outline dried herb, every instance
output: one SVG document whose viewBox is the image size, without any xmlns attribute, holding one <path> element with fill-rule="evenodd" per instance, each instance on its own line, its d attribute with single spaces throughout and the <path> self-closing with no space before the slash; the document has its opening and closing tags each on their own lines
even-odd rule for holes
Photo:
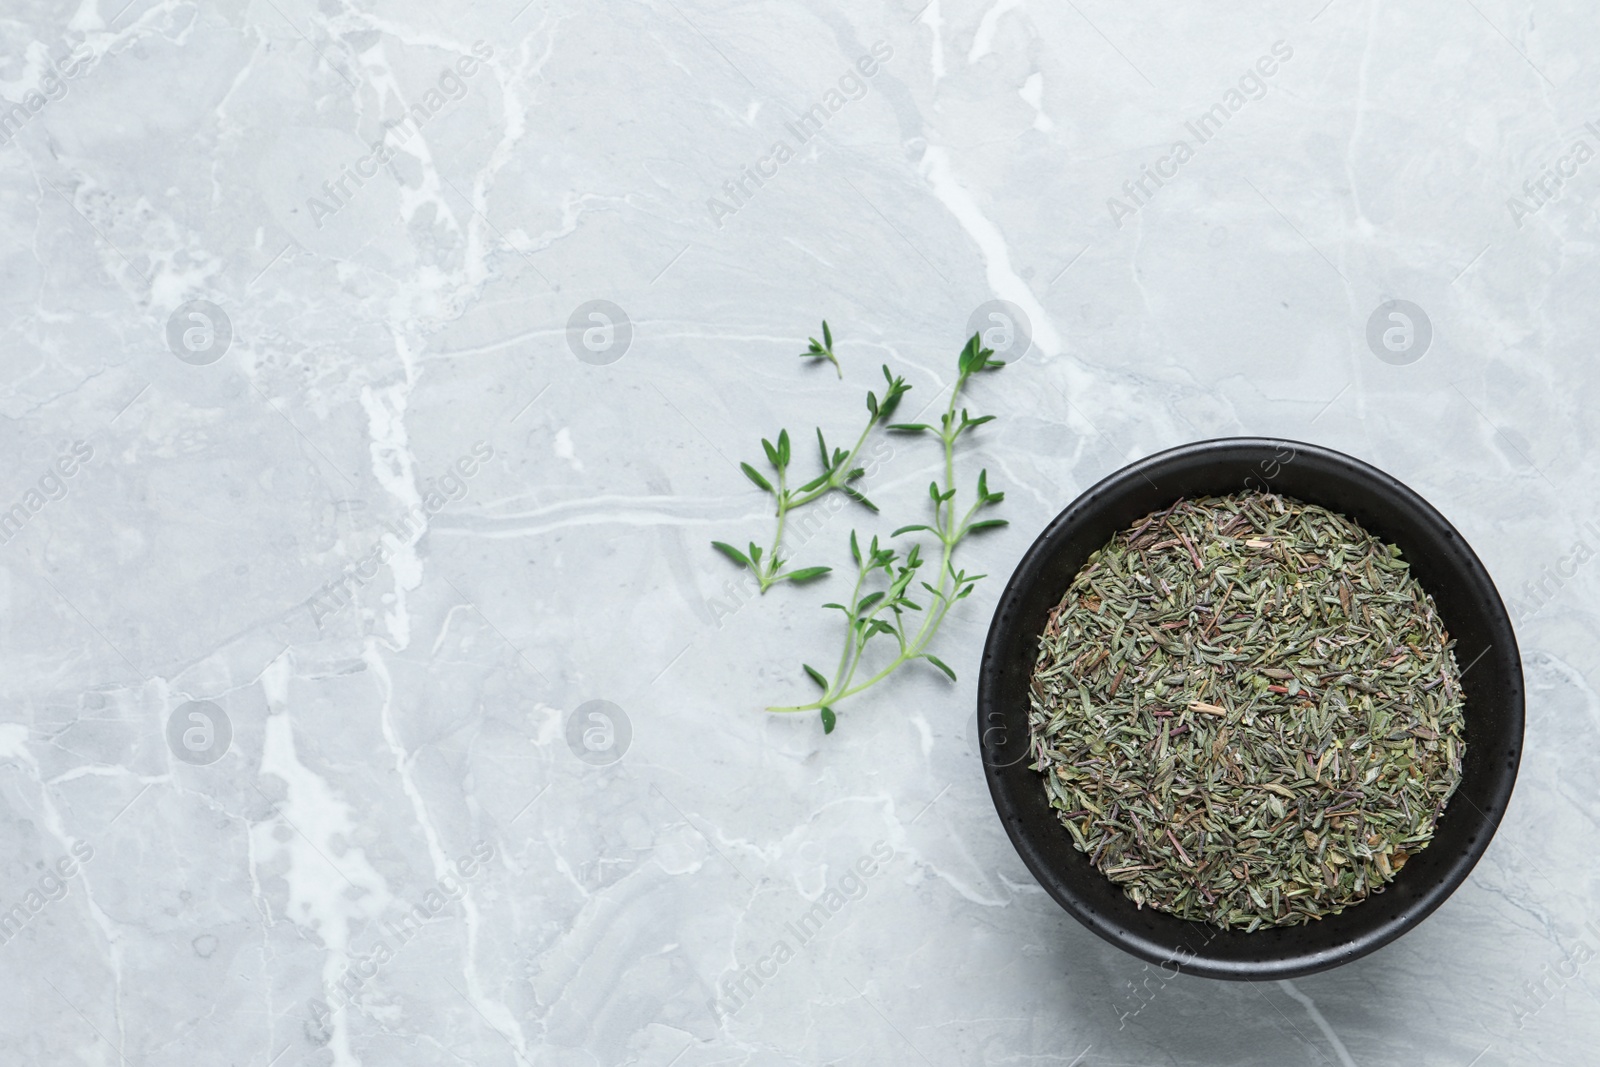
<svg viewBox="0 0 1600 1067">
<path fill-rule="evenodd" d="M 815 566 L 785 571 L 782 544 L 787 515 L 836 489 L 875 512 L 879 509 L 851 484 L 865 474 L 857 461 L 872 429 L 888 420 L 910 387 L 884 365 L 882 369 L 887 384 L 882 400 L 870 390 L 865 400 L 870 417 L 852 449 L 830 449 L 820 428 L 815 429 L 823 472 L 794 490 L 787 485 L 791 453 L 790 439 L 786 429 L 779 432 L 776 443 L 762 438 L 762 447 L 775 476 L 771 480 L 746 461 L 739 465 L 748 479 L 775 500 L 776 528 L 770 548 L 764 549 L 751 541 L 746 552 L 718 540 L 710 544 L 733 562 L 752 571 L 763 594 L 777 582 L 805 582 L 830 573 L 831 567 Z M 811 338 L 812 350 L 802 356 L 824 358 L 838 367 L 830 328 L 823 321 L 824 345 Z"/>
<path fill-rule="evenodd" d="M 944 483 L 930 482 L 929 493 L 933 507 L 932 524 L 911 524 L 893 531 L 891 538 L 918 532 L 932 534 L 940 546 L 936 584 L 919 580 L 925 561 L 916 543 L 901 557 L 874 537 L 864 553 L 853 530 L 849 542 L 858 573 L 848 604 L 831 603 L 824 607 L 841 611 L 847 619 L 844 646 L 832 677 L 804 664 L 804 673 L 822 689 L 822 695 L 806 705 L 767 708 L 773 712 L 819 711 L 825 732 L 831 734 L 838 720 L 833 705 L 882 681 L 905 664 L 923 658 L 954 680 L 955 672 L 927 649 L 954 603 L 968 596 L 982 575 L 969 575 L 955 567 L 953 557 L 958 545 L 974 532 L 1006 525 L 1006 520 L 978 518 L 982 509 L 1001 503 L 1004 493 L 989 491 L 986 469 L 977 478 L 974 502 L 963 513 L 956 503 L 954 449 L 960 437 L 995 418 L 991 415 L 973 417 L 957 404 L 963 390 L 973 375 L 1004 366 L 974 333 L 958 356 L 958 376 L 938 427 L 927 424 L 894 424 L 889 429 L 909 434 L 936 433 L 943 447 Z M 855 681 L 870 642 L 881 634 L 895 638 L 896 654 L 864 680 Z M 912 588 L 913 581 L 928 597 Z M 926 600 L 926 608 L 911 597 Z"/>
<path fill-rule="evenodd" d="M 1031 685 L 1031 751 L 1052 803 L 1076 845 L 1137 904 L 1230 928 L 1292 925 L 1337 912 L 1379 891 L 1428 840 L 1460 777 L 1465 742 L 1459 670 L 1433 601 L 1411 576 L 1398 548 L 1382 543 L 1346 517 L 1275 494 L 1246 493 L 1186 500 L 1146 517 L 1093 554 L 1048 619 Z"/>
</svg>

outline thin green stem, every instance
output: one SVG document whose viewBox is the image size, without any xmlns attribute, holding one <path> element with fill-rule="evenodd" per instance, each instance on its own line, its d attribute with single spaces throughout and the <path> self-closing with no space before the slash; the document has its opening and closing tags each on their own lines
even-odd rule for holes
<svg viewBox="0 0 1600 1067">
<path fill-rule="evenodd" d="M 954 488 L 953 453 L 955 437 L 951 435 L 944 438 L 945 463 L 946 474 L 945 491 Z M 952 397 L 952 406 L 955 401 Z"/>
<path fill-rule="evenodd" d="M 858 578 L 852 590 L 850 602 L 850 615 L 853 619 L 857 613 L 861 589 L 870 571 L 864 563 L 858 570 Z M 835 673 L 836 678 L 842 675 L 849 660 L 850 652 L 852 646 L 851 642 L 847 641 L 841 654 L 840 661 Z M 825 699 L 832 686 L 823 693 Z"/>
<path fill-rule="evenodd" d="M 775 712 L 813 711 L 849 697 L 882 681 L 907 662 L 918 657 L 935 636 L 952 604 L 947 586 L 952 571 L 951 563 L 955 546 L 965 531 L 965 525 L 979 506 L 976 502 L 957 525 L 953 495 L 947 504 L 936 504 L 935 531 L 942 544 L 934 604 L 930 604 L 921 624 L 907 643 L 901 627 L 899 654 L 888 664 L 865 681 L 851 686 L 865 649 L 864 630 L 856 630 L 856 624 L 871 621 L 893 598 L 887 595 L 864 616 L 858 613 L 859 591 L 868 571 L 863 568 L 850 602 L 850 630 L 833 681 L 821 697 L 808 705 L 767 708 Z M 955 487 L 952 449 L 960 430 L 952 430 L 955 409 L 960 390 L 965 381 L 964 376 L 955 384 L 940 433 L 945 455 L 945 483 L 941 491 L 948 492 Z"/>
<path fill-rule="evenodd" d="M 955 499 L 953 495 L 946 504 L 936 504 L 935 531 L 942 545 L 935 596 L 936 604 L 931 604 L 910 642 L 889 664 L 865 681 L 852 687 L 854 668 L 827 697 L 832 701 L 839 701 L 871 687 L 886 678 L 906 662 L 918 657 L 935 636 L 952 604 L 947 584 L 952 572 L 951 563 L 961 532 L 955 524 Z M 954 429 L 956 404 L 967 377 L 961 376 L 954 385 L 940 432 L 945 458 L 945 482 L 941 491 L 947 493 L 955 488 L 953 448 L 960 429 Z M 962 521 L 962 528 L 978 505 L 975 504 Z"/>
<path fill-rule="evenodd" d="M 769 576 L 775 581 L 780 564 L 779 559 L 787 513 L 792 507 L 786 485 L 787 467 L 778 470 L 777 519 L 776 529 L 769 560 Z"/>
<path fill-rule="evenodd" d="M 849 614 L 851 620 L 857 619 L 861 590 L 872 569 L 865 561 L 858 568 L 858 576 L 851 593 L 849 604 Z M 821 698 L 811 704 L 796 706 L 773 706 L 765 709 L 770 712 L 781 713 L 811 711 L 818 710 L 828 702 L 829 695 L 836 687 L 836 682 L 829 686 Z M 844 676 L 846 668 L 851 665 L 851 651 L 856 648 L 855 640 L 847 640 L 841 652 L 839 663 L 834 676 L 836 680 Z"/>
<path fill-rule="evenodd" d="M 849 480 L 849 472 L 854 469 L 857 460 L 872 430 L 889 412 L 882 411 L 870 417 L 854 445 L 841 462 L 833 466 L 824 482 L 809 492 L 790 494 L 786 487 L 786 467 L 778 470 L 776 500 L 777 528 L 766 563 L 755 567 L 760 591 L 764 593 L 781 580 L 779 557 L 787 513 L 812 502 L 829 492 L 844 488 Z"/>
<path fill-rule="evenodd" d="M 966 536 L 972 517 L 985 502 L 981 499 L 973 504 L 964 515 L 956 536 L 957 542 Z"/>
<path fill-rule="evenodd" d="M 905 593 L 916 574 L 923 573 L 916 546 L 909 551 L 896 576 L 893 551 L 880 553 L 875 538 L 871 559 L 860 563 L 848 610 L 846 636 L 835 673 L 818 699 L 803 705 L 767 708 L 774 712 L 824 711 L 824 726 L 832 730 L 831 705 L 879 684 L 911 659 L 932 658 L 925 652 L 956 602 L 970 591 L 977 578 L 956 570 L 952 562 L 956 548 L 971 531 L 975 514 L 986 504 L 1000 501 L 1002 495 L 987 492 L 984 475 L 979 475 L 977 499 L 966 510 L 958 512 L 954 459 L 955 446 L 966 429 L 990 421 L 991 416 L 971 421 L 957 408 L 961 392 L 973 372 L 999 366 L 974 334 L 961 356 L 960 370 L 938 430 L 944 457 L 942 487 L 936 481 L 932 489 L 934 514 L 931 527 L 912 527 L 931 530 L 941 545 L 935 582 L 922 584 L 934 597 L 925 610 L 911 603 Z M 886 664 L 863 681 L 856 681 L 870 638 L 883 631 L 895 635 L 899 652 Z M 840 484 L 840 475 L 847 475 L 877 418 L 873 417 L 846 461 L 830 470 L 828 481 L 806 497 L 807 501 Z M 862 611 L 862 591 L 871 572 L 882 567 L 889 582 L 870 609 Z M 908 637 L 904 610 L 922 610 L 921 622 Z M 887 609 L 895 614 L 892 625 L 878 617 Z M 948 673 L 949 669 L 934 659 L 935 664 Z"/>
<path fill-rule="evenodd" d="M 835 489 L 840 488 L 845 484 L 844 477 L 854 468 L 855 462 L 871 431 L 880 420 L 878 416 L 872 416 L 854 446 L 842 462 L 830 472 L 828 480 L 815 489 L 796 498 L 790 506 L 795 507 L 802 506 Z"/>
<path fill-rule="evenodd" d="M 787 511 L 793 506 L 789 501 L 786 485 L 786 467 L 777 470 L 776 514 L 777 518 L 776 531 L 772 545 L 764 565 L 757 569 L 758 584 L 762 593 L 778 581 L 779 554 L 785 525 Z"/>
<path fill-rule="evenodd" d="M 900 654 L 888 665 L 867 680 L 853 687 L 844 690 L 833 697 L 831 701 L 839 701 L 873 686 L 887 677 L 905 663 L 920 656 L 922 649 L 932 637 L 932 631 L 924 638 L 920 629 L 917 638 L 922 644 L 913 643 L 911 647 Z M 930 612 L 929 621 L 934 623 L 935 632 L 949 609 L 949 601 L 942 601 L 936 615 Z"/>
<path fill-rule="evenodd" d="M 770 712 L 796 712 L 816 710 L 859 693 L 883 680 L 904 664 L 919 657 L 938 629 L 953 603 L 943 591 L 943 579 L 937 607 L 931 608 L 923 624 L 906 647 L 891 662 L 865 681 L 853 686 L 850 684 L 860 663 L 860 652 L 864 651 L 864 644 L 853 636 L 846 641 L 839 674 L 827 693 L 811 704 L 788 707 L 768 707 Z M 845 674 L 844 667 L 848 661 L 850 670 Z M 944 562 L 948 572 L 948 556 Z M 858 654 L 852 659 L 850 655 L 852 651 Z"/>
</svg>

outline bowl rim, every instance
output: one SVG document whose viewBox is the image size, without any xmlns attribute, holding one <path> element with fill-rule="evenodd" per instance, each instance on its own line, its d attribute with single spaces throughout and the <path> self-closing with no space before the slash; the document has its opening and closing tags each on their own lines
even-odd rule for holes
<svg viewBox="0 0 1600 1067">
<path fill-rule="evenodd" d="M 1020 560 L 997 601 L 985 643 L 977 692 L 978 749 L 994 806 L 1010 840 L 1038 883 L 1062 908 L 1103 939 L 1148 962 L 1205 977 L 1248 981 L 1299 977 L 1350 962 L 1395 940 L 1435 911 L 1469 875 L 1497 830 L 1516 780 L 1525 729 L 1525 692 L 1514 628 L 1497 589 L 1476 553 L 1442 514 L 1406 484 L 1362 460 L 1326 447 L 1289 439 L 1240 436 L 1192 442 L 1159 452 L 1119 468 L 1079 494 L 1047 525 Z M 1240 960 L 1207 955 L 1208 937 L 1198 950 L 1191 939 L 1177 946 L 1135 930 L 1088 905 L 1072 888 L 1073 875 L 1047 860 L 1019 806 L 1037 807 L 1018 794 L 1016 749 L 1000 757 L 1015 710 L 1002 705 L 1000 663 L 1014 652 L 1014 641 L 1037 642 L 1037 633 L 1022 631 L 1019 604 L 1046 564 L 1066 549 L 1076 529 L 1097 511 L 1108 497 L 1139 479 L 1155 484 L 1154 475 L 1226 453 L 1230 463 L 1251 452 L 1280 456 L 1285 448 L 1334 470 L 1399 513 L 1407 509 L 1429 538 L 1450 549 L 1445 565 L 1468 589 L 1461 596 L 1478 602 L 1493 639 L 1481 655 L 1491 656 L 1504 680 L 1504 730 L 1515 742 L 1506 752 L 1497 751 L 1484 783 L 1493 797 L 1487 808 L 1468 800 L 1481 821 L 1467 845 L 1401 914 L 1327 948 L 1281 952 L 1269 959 Z M 1364 901 L 1321 922 L 1358 921 Z M 1156 913 L 1201 933 L 1220 929 L 1201 922 Z M 1021 764 L 1038 790 L 1038 774 L 1022 759 Z M 1026 706 L 1020 712 L 1023 737 L 1028 735 Z M 1285 491 L 1286 495 L 1305 500 L 1305 494 Z M 1168 500 L 1187 495 L 1178 490 Z M 1279 930 L 1305 930 L 1304 925 Z"/>
</svg>

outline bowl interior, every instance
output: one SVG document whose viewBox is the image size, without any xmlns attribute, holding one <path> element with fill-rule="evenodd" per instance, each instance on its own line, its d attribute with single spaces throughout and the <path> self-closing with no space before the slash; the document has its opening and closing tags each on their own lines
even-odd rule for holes
<svg viewBox="0 0 1600 1067">
<path fill-rule="evenodd" d="M 1458 532 L 1421 497 L 1390 476 L 1351 457 L 1316 446 L 1275 439 L 1233 438 L 1187 445 L 1147 458 L 1106 478 L 1065 508 L 1023 558 L 1001 597 L 987 638 L 978 697 L 980 746 L 994 803 L 1014 844 L 1039 883 L 1067 910 L 1102 937 L 1153 963 L 1171 963 L 1191 973 L 1230 979 L 1284 978 L 1311 973 L 1356 958 L 1385 944 L 1425 917 L 1461 883 L 1484 851 L 1504 812 L 1515 780 L 1524 729 L 1524 702 L 1519 653 L 1508 615 L 1485 569 Z M 1443 812 L 1430 845 L 1413 857 L 1385 890 L 1337 914 L 1304 925 L 1242 933 L 1137 907 L 1076 848 L 1049 805 L 1040 774 L 1028 766 L 1028 686 L 1046 619 L 1090 554 L 1140 518 L 1184 496 L 1231 493 L 1264 488 L 1343 513 L 1401 550 L 1419 583 L 1434 597 L 1462 668 L 1466 741 L 1461 784 Z"/>
</svg>

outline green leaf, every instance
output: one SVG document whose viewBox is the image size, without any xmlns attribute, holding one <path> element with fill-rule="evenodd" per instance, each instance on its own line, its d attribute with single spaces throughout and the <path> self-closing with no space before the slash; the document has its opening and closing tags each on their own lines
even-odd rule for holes
<svg viewBox="0 0 1600 1067">
<path fill-rule="evenodd" d="M 850 537 L 850 545 L 851 553 L 854 561 L 859 566 L 861 562 L 861 552 L 859 546 L 856 532 L 852 529 Z"/>
<path fill-rule="evenodd" d="M 958 361 L 961 377 L 965 378 L 986 369 L 996 369 L 1004 366 L 1003 361 L 993 360 L 994 350 L 982 347 L 980 334 L 975 333 L 968 341 L 961 354 Z"/>
<path fill-rule="evenodd" d="M 764 438 L 761 442 L 766 455 L 770 463 L 775 469 L 783 467 L 779 459 L 778 452 L 771 442 Z"/>
<path fill-rule="evenodd" d="M 888 430 L 911 433 L 926 431 L 934 428 L 926 424 L 915 424 L 902 423 L 898 424 L 891 424 L 886 427 Z"/>
<path fill-rule="evenodd" d="M 888 367 L 884 365 L 883 370 L 888 386 L 881 408 L 880 417 L 886 419 L 892 414 L 903 396 L 910 389 L 905 384 L 902 379 L 891 376 Z"/>
<path fill-rule="evenodd" d="M 729 544 L 714 540 L 711 545 L 732 561 L 744 567 L 752 567 L 751 561 L 744 554 Z"/>
<path fill-rule="evenodd" d="M 808 676 L 826 692 L 828 685 L 827 679 L 821 673 L 811 666 L 806 664 L 802 664 L 804 670 Z"/>
<path fill-rule="evenodd" d="M 879 405 L 877 397 L 875 393 L 869 392 L 866 399 L 866 405 L 873 419 L 879 418 Z"/>
<path fill-rule="evenodd" d="M 837 718 L 834 712 L 829 707 L 823 707 L 820 709 L 821 719 L 825 734 L 831 734 L 836 726 Z"/>
<path fill-rule="evenodd" d="M 819 426 L 816 431 L 822 465 L 825 470 L 833 466 L 829 459 L 829 452 L 822 432 Z"/>
<path fill-rule="evenodd" d="M 947 665 L 934 655 L 924 653 L 923 657 L 947 675 L 952 681 L 956 681 L 957 677 L 954 671 Z"/>
<path fill-rule="evenodd" d="M 987 415 L 977 418 L 964 421 L 964 426 L 968 429 L 982 425 L 995 419 L 996 415 Z M 964 417 L 966 412 L 963 412 Z"/>
<path fill-rule="evenodd" d="M 769 481 L 758 471 L 746 462 L 741 462 L 740 467 L 749 479 L 759 487 L 769 493 L 775 492 Z"/>
<path fill-rule="evenodd" d="M 791 456 L 789 436 L 785 428 L 780 433 L 777 446 L 778 466 L 787 467 Z"/>
<path fill-rule="evenodd" d="M 863 615 L 884 598 L 886 594 L 884 591 L 877 591 L 858 601 L 856 610 L 858 615 Z"/>
<path fill-rule="evenodd" d="M 1008 520 L 998 519 L 990 519 L 970 524 L 966 529 L 969 533 L 985 529 L 1001 527 L 1008 525 Z"/>
<path fill-rule="evenodd" d="M 800 487 L 796 492 L 803 493 L 807 493 L 819 487 L 828 481 L 831 476 L 830 472 L 825 472 L 816 478 Z"/>
<path fill-rule="evenodd" d="M 762 549 L 753 542 L 750 542 L 748 546 L 749 557 L 753 563 L 759 564 L 762 554 Z"/>
<path fill-rule="evenodd" d="M 986 482 L 986 468 L 980 472 L 977 484 L 977 493 L 980 499 L 987 499 L 989 495 Z"/>
<path fill-rule="evenodd" d="M 958 359 L 958 366 L 960 374 L 964 377 L 968 376 L 976 371 L 981 360 L 981 341 L 979 333 L 975 332 L 967 341 Z"/>
<path fill-rule="evenodd" d="M 830 352 L 833 345 L 833 341 L 830 328 L 826 320 L 822 320 L 822 328 L 825 346 Z"/>
<path fill-rule="evenodd" d="M 938 485 L 936 481 L 931 481 L 929 488 L 931 499 L 937 504 L 942 502 L 941 494 Z"/>
<path fill-rule="evenodd" d="M 840 486 L 840 491 L 850 498 L 860 503 L 876 514 L 880 509 L 875 504 L 858 491 L 849 486 Z"/>
<path fill-rule="evenodd" d="M 932 527 L 922 524 L 914 524 L 901 527 L 891 533 L 890 537 L 898 537 L 905 533 L 915 531 L 932 531 Z"/>
<path fill-rule="evenodd" d="M 831 567 L 825 566 L 813 566 L 790 572 L 780 577 L 794 583 L 801 583 L 813 580 L 831 572 Z"/>
</svg>

